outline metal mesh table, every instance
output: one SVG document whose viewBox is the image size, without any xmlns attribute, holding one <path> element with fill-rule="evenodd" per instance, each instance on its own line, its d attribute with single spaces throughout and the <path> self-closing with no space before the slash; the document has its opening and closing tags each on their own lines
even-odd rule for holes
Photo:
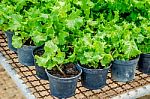
<svg viewBox="0 0 150 99">
<path fill-rule="evenodd" d="M 145 86 L 150 86 L 150 75 L 144 74 L 140 72 L 137 69 L 135 79 L 131 82 L 124 83 L 116 82 L 111 79 L 111 76 L 110 71 L 107 77 L 107 84 L 104 88 L 97 90 L 90 90 L 85 88 L 81 85 L 80 80 L 78 82 L 75 96 L 70 97 L 69 99 L 100 99 L 98 98 L 103 99 L 112 98 L 117 96 L 121 97 L 121 95 L 125 94 L 129 96 L 130 96 L 130 93 L 128 92 L 133 92 L 132 96 L 134 93 L 134 98 L 137 94 L 136 93 L 137 92 L 139 88 L 144 88 L 149 91 Z M 22 84 L 26 86 L 30 93 L 31 94 L 36 98 L 41 99 L 56 99 L 58 98 L 54 97 L 50 94 L 48 81 L 38 79 L 35 74 L 35 70 L 34 66 L 27 66 L 21 65 L 18 61 L 17 54 L 9 50 L 7 46 L 7 41 L 5 36 L 1 31 L 0 33 L 0 52 L 6 59 L 6 60 L 10 65 L 12 70 L 18 75 L 19 75 L 18 78 L 22 80 Z M 26 97 L 30 99 L 32 97 Z M 1 62 L 5 62 L 3 61 L 1 60 Z M 136 96 L 138 97 L 140 95 Z M 142 96 L 141 94 L 140 96 Z M 20 86 L 21 88 L 21 85 Z"/>
</svg>

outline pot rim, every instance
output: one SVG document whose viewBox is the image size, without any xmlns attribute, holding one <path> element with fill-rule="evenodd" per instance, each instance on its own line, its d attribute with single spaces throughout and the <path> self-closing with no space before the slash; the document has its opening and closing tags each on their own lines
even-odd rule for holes
<svg viewBox="0 0 150 99">
<path fill-rule="evenodd" d="M 29 49 L 33 50 L 39 46 L 26 45 L 22 45 L 20 49 L 19 47 L 18 50 L 21 49 Z"/>
<path fill-rule="evenodd" d="M 10 34 L 14 34 L 14 32 L 8 30 L 4 32 L 4 33 L 8 34 L 6 33 Z"/>
<path fill-rule="evenodd" d="M 84 69 L 89 70 L 94 70 L 92 71 L 97 70 L 105 70 L 109 69 L 112 65 L 111 63 L 108 67 L 101 69 L 91 69 L 83 67 L 80 65 L 79 66 Z"/>
<path fill-rule="evenodd" d="M 56 79 L 63 80 L 69 80 L 77 78 L 82 74 L 82 70 L 77 63 L 76 66 L 78 66 L 80 70 L 80 73 L 77 75 L 72 77 L 66 78 L 62 78 L 55 76 L 51 75 L 53 74 L 48 73 L 47 69 L 45 69 L 46 72 L 48 76 L 50 76 Z"/>
<path fill-rule="evenodd" d="M 114 63 L 119 62 L 123 62 L 123 63 L 127 62 L 131 62 L 139 59 L 140 57 L 140 56 L 139 54 L 136 58 L 129 60 L 122 60 L 116 59 L 113 61 Z"/>
<path fill-rule="evenodd" d="M 34 49 L 32 54 L 35 55 L 35 51 L 42 49 L 44 50 L 44 45 L 40 45 L 42 46 L 38 46 Z"/>
<path fill-rule="evenodd" d="M 141 55 L 143 55 L 150 56 L 150 53 L 141 53 Z"/>
<path fill-rule="evenodd" d="M 22 45 L 22 47 L 38 47 L 35 45 Z"/>
</svg>

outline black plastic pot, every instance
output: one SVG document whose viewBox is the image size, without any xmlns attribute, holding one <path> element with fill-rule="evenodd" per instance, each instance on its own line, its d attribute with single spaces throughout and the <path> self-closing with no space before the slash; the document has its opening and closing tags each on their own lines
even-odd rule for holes
<svg viewBox="0 0 150 99">
<path fill-rule="evenodd" d="M 37 77 L 44 80 L 48 80 L 48 77 L 45 71 L 45 68 L 42 67 L 37 65 L 36 62 L 36 60 L 34 58 L 35 69 Z M 36 51 L 43 51 L 43 49 L 44 51 L 43 46 L 42 46 L 35 48 L 33 52 L 33 56 L 34 56 Z"/>
<path fill-rule="evenodd" d="M 109 68 L 110 70 L 110 65 L 109 67 L 102 69 L 90 69 L 82 67 L 81 67 L 83 71 L 81 77 L 81 82 L 83 86 L 89 89 L 96 90 L 94 89 L 99 89 L 105 86 L 106 84 L 106 80 L 108 72 Z"/>
<path fill-rule="evenodd" d="M 50 91 L 52 95 L 57 97 L 60 98 L 67 98 L 72 96 L 75 95 L 76 85 L 77 87 L 77 82 L 82 72 L 82 69 L 77 65 L 76 64 L 76 69 L 80 71 L 81 72 L 77 75 L 73 77 L 67 78 L 61 78 L 54 76 L 47 72 L 49 71 L 45 70 L 48 76 L 49 80 Z"/>
<path fill-rule="evenodd" d="M 17 49 L 18 59 L 21 64 L 28 66 L 33 66 L 34 65 L 34 61 L 33 50 L 37 47 L 35 46 L 31 46 L 23 45 L 22 47 Z"/>
<path fill-rule="evenodd" d="M 12 42 L 12 38 L 14 33 L 9 31 L 6 31 L 5 33 L 7 37 L 8 48 L 12 51 L 17 52 L 17 49 L 13 47 Z"/>
<path fill-rule="evenodd" d="M 127 82 L 133 80 L 135 76 L 135 73 L 137 65 L 139 58 L 139 57 L 136 58 L 132 60 L 126 61 L 119 60 L 115 60 L 112 64 L 112 67 L 111 72 L 112 78 L 114 81 Z"/>
<path fill-rule="evenodd" d="M 139 70 L 144 73 L 149 74 L 150 74 L 150 54 L 142 54 L 140 55 L 139 64 Z"/>
<path fill-rule="evenodd" d="M 35 65 L 35 69 L 37 77 L 44 80 L 48 80 L 48 77 L 45 71 L 45 68 L 41 67 L 37 65 Z"/>
</svg>

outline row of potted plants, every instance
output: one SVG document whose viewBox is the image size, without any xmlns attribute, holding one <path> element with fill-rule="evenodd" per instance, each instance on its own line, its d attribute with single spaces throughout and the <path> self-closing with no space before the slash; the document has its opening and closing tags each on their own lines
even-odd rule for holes
<svg viewBox="0 0 150 99">
<path fill-rule="evenodd" d="M 79 78 L 81 74 L 81 82 L 84 87 L 91 89 L 97 89 L 101 88 L 106 85 L 106 80 L 108 71 L 111 67 L 112 80 L 119 81 L 125 82 L 130 81 L 134 79 L 135 72 L 138 62 L 139 61 L 139 70 L 150 75 L 150 33 L 149 12 L 150 12 L 148 0 L 138 1 L 132 1 L 128 0 L 116 1 L 109 0 L 105 1 L 99 0 L 63 0 L 65 1 L 57 0 L 50 1 L 48 0 L 34 1 L 28 0 L 18 1 L 8 1 L 2 0 L 0 6 L 0 15 L 1 19 L 0 24 L 0 29 L 6 32 L 9 48 L 16 52 L 18 56 L 20 63 L 27 66 L 31 66 L 35 65 L 36 71 L 37 76 L 42 79 L 49 80 L 51 94 L 60 98 L 66 98 L 74 95 L 78 78 Z"/>
</svg>

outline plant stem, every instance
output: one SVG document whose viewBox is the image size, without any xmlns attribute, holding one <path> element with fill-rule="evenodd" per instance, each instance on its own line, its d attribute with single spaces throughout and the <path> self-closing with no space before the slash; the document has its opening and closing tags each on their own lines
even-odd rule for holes
<svg viewBox="0 0 150 99">
<path fill-rule="evenodd" d="M 58 69 L 63 75 L 65 78 L 66 76 L 66 75 L 58 65 L 56 65 Z"/>
<path fill-rule="evenodd" d="M 32 39 L 30 42 L 30 45 L 32 45 Z"/>
<path fill-rule="evenodd" d="M 24 38 L 23 43 L 24 44 L 29 38 Z"/>
</svg>

